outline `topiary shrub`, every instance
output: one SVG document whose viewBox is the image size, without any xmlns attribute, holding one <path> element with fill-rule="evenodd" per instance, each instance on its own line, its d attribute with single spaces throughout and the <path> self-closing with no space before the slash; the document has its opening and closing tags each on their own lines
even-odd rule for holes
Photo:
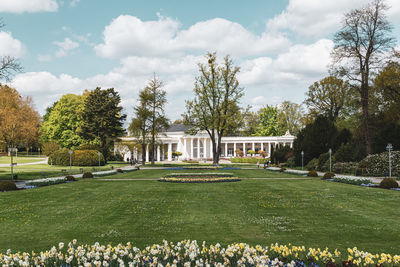
<svg viewBox="0 0 400 267">
<path fill-rule="evenodd" d="M 116 169 L 116 172 L 121 173 L 123 173 L 123 170 L 121 169 Z"/>
<path fill-rule="evenodd" d="M 311 160 L 311 162 L 310 160 L 306 166 L 306 169 L 309 171 L 318 169 L 317 168 L 318 164 L 318 160 L 319 159 L 315 158 Z"/>
<path fill-rule="evenodd" d="M 308 172 L 307 175 L 309 177 L 318 177 L 318 175 L 317 171 L 313 170 L 312 170 Z"/>
<path fill-rule="evenodd" d="M 98 166 L 99 164 L 99 160 L 98 151 L 96 150 L 75 150 L 73 154 L 73 166 Z M 100 165 L 104 165 L 105 163 L 103 155 L 100 152 Z"/>
<path fill-rule="evenodd" d="M 76 178 L 75 177 L 71 175 L 68 175 L 64 178 L 66 178 L 66 181 L 76 181 Z"/>
<path fill-rule="evenodd" d="M 70 159 L 69 150 L 65 148 L 52 152 L 49 156 L 49 158 L 48 163 L 52 165 L 67 166 L 69 166 L 70 162 Z"/>
<path fill-rule="evenodd" d="M 387 189 L 396 188 L 400 187 L 399 186 L 397 182 L 394 178 L 384 178 L 380 183 L 380 187 Z"/>
<path fill-rule="evenodd" d="M 332 172 L 328 172 L 324 173 L 324 174 L 322 178 L 323 179 L 331 179 L 336 175 Z"/>
<path fill-rule="evenodd" d="M 93 174 L 90 172 L 85 172 L 84 174 L 83 172 L 82 178 L 93 178 Z"/>
<path fill-rule="evenodd" d="M 12 191 L 17 190 L 17 188 L 16 184 L 12 181 L 0 181 L 0 191 Z"/>
</svg>

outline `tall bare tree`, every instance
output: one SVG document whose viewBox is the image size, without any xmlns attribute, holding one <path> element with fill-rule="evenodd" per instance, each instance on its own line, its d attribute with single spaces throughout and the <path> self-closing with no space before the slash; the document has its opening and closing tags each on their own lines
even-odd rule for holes
<svg viewBox="0 0 400 267">
<path fill-rule="evenodd" d="M 385 54 L 395 45 L 395 39 L 391 36 L 392 26 L 388 21 L 386 15 L 388 8 L 384 0 L 375 0 L 363 8 L 352 10 L 344 16 L 342 28 L 334 35 L 335 46 L 332 53 L 333 62 L 332 66 L 333 72 L 346 77 L 359 92 L 361 101 L 363 126 L 364 136 L 367 154 L 371 154 L 371 131 L 369 121 L 369 104 L 370 82 L 371 78 L 374 74 L 375 70 L 383 65 Z"/>
<path fill-rule="evenodd" d="M 13 57 L 9 55 L 5 55 L 5 56 L 0 57 L 0 80 L 10 81 L 15 73 L 17 72 L 21 72 L 23 68 L 17 58 Z M 4 27 L 5 25 L 2 19 L 0 17 L 0 29 Z"/>
<path fill-rule="evenodd" d="M 206 56 L 207 64 L 199 64 L 199 75 L 196 79 L 194 89 L 194 99 L 186 102 L 186 113 L 183 114 L 185 123 L 192 126 L 191 133 L 195 133 L 199 131 L 206 131 L 209 135 L 212 143 L 213 155 L 213 162 L 216 166 L 219 162 L 219 158 L 221 150 L 221 139 L 227 130 L 234 128 L 241 123 L 239 119 L 241 110 L 238 103 L 243 95 L 243 90 L 239 85 L 237 78 L 239 67 L 235 67 L 231 58 L 227 55 L 224 59 L 224 61 L 220 66 L 217 62 L 216 53 L 208 53 Z"/>
</svg>

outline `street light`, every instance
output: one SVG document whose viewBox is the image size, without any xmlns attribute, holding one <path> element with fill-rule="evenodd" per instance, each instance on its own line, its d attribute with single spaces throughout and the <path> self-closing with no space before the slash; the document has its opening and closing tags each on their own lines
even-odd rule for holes
<svg viewBox="0 0 400 267">
<path fill-rule="evenodd" d="M 72 157 L 73 151 L 71 150 L 69 150 L 70 160 L 70 172 L 72 172 Z"/>
<path fill-rule="evenodd" d="M 332 172 L 332 162 L 331 158 L 332 154 L 332 149 L 329 149 L 330 164 L 330 172 Z"/>
<path fill-rule="evenodd" d="M 100 158 L 101 154 L 99 150 L 98 153 L 98 162 L 100 168 Z"/>
<path fill-rule="evenodd" d="M 388 150 L 389 162 L 389 177 L 391 177 L 391 151 L 393 150 L 393 146 L 390 142 L 386 147 L 387 152 Z"/>
<path fill-rule="evenodd" d="M 39 158 L 41 154 L 40 155 L 41 151 L 41 148 L 40 147 L 38 148 L 39 154 Z"/>
<path fill-rule="evenodd" d="M 304 161 L 304 151 L 301 151 L 302 161 L 302 169 L 303 171 Z"/>
</svg>

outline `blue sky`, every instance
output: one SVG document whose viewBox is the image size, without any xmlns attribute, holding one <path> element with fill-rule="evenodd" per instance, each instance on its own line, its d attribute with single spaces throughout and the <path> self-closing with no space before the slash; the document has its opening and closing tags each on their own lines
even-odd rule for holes
<svg viewBox="0 0 400 267">
<path fill-rule="evenodd" d="M 86 0 L 0 0 L 0 15 L 6 24 L 0 33 L 0 55 L 9 54 L 19 57 L 25 72 L 17 75 L 11 83 L 23 94 L 32 96 L 39 112 L 43 114 L 45 108 L 65 93 L 81 94 L 84 89 L 92 89 L 96 87 L 114 87 L 120 92 L 126 113 L 130 115 L 138 92 L 155 73 L 163 80 L 169 101 L 167 113 L 171 119 L 179 118 L 184 111 L 184 100 L 192 97 L 193 82 L 197 72 L 196 65 L 207 51 L 217 51 L 220 57 L 230 54 L 241 68 L 239 80 L 245 91 L 242 105 L 252 105 L 255 109 L 267 104 L 278 104 L 284 100 L 301 103 L 309 85 L 327 75 L 327 66 L 330 60 L 329 53 L 333 46 L 332 34 L 340 28 L 340 21 L 344 13 L 367 4 L 368 0 L 342 0 L 330 1 L 312 0 L 194 1 L 173 0 L 169 1 Z M 394 35 L 398 37 L 400 28 L 400 4 L 395 0 L 387 0 L 392 7 L 387 14 L 395 29 Z"/>
</svg>

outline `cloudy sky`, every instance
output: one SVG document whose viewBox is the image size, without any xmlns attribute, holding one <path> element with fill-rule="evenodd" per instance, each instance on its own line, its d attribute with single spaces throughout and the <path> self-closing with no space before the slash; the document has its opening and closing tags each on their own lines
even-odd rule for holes
<svg viewBox="0 0 400 267">
<path fill-rule="evenodd" d="M 249 1 L 231 0 L 208 0 L 196 1 L 174 0 L 154 0 L 148 1 L 127 0 L 0 0 L 0 15 L 6 25 L 0 32 L 0 55 L 11 55 L 19 58 L 24 68 L 24 72 L 15 76 L 11 84 L 24 95 L 31 95 L 39 112 L 43 114 L 46 107 L 67 93 L 80 94 L 85 89 L 114 87 L 121 95 L 126 114 L 130 115 L 136 102 L 137 94 L 156 73 L 164 83 L 168 96 L 167 116 L 176 120 L 184 111 L 184 99 L 191 99 L 194 79 L 197 74 L 197 63 L 202 61 L 206 52 L 216 51 L 220 58 L 229 53 L 241 68 L 239 80 L 245 91 L 242 105 L 252 105 L 255 109 L 266 104 L 277 104 L 284 100 L 301 103 L 309 85 L 327 75 L 327 66 L 330 61 L 330 52 L 333 46 L 332 36 L 339 28 L 344 13 L 367 4 L 369 0 L 253 0 Z M 394 36 L 400 36 L 400 0 L 387 0 L 391 8 L 388 15 L 394 27 Z"/>
</svg>

